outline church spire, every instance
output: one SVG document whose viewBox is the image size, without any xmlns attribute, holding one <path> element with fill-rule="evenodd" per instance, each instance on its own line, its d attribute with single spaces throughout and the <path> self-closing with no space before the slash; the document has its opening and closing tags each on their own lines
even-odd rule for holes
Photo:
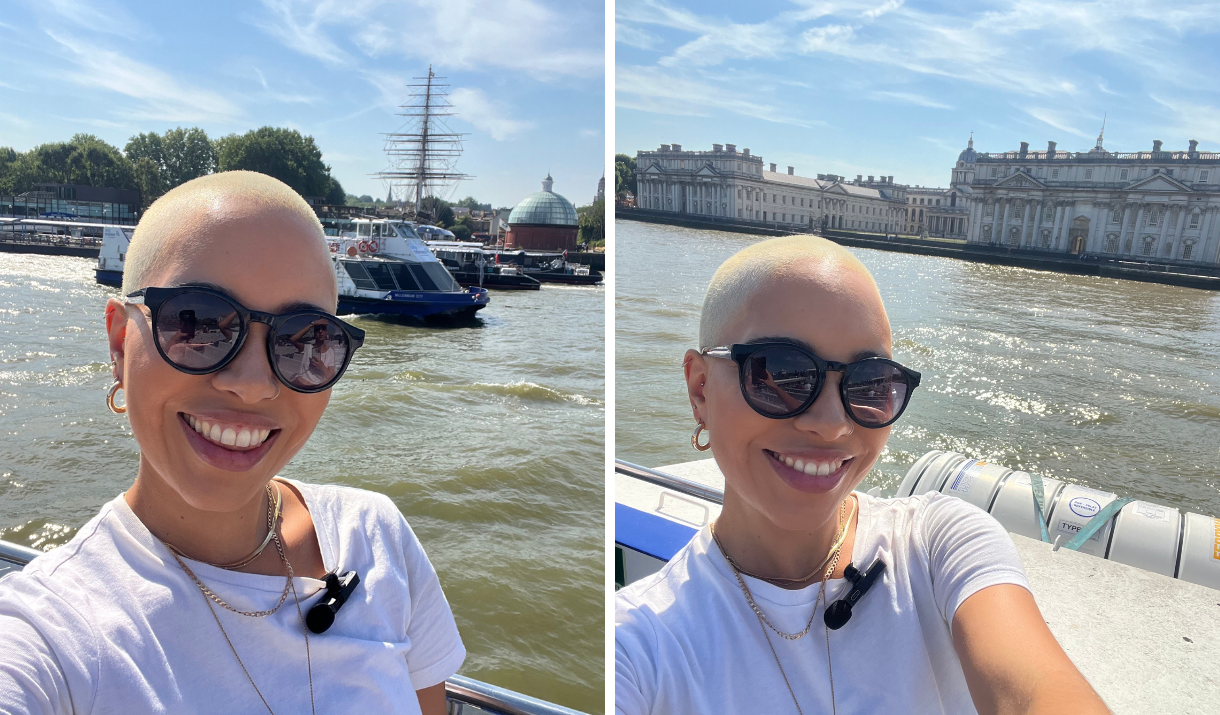
<svg viewBox="0 0 1220 715">
<path fill-rule="evenodd" d="M 973 131 L 970 131 L 970 136 L 968 140 L 968 148 L 973 148 Z"/>
<path fill-rule="evenodd" d="M 1096 144 L 1096 149 L 1100 150 L 1104 150 L 1103 145 L 1104 128 L 1106 119 L 1108 115 L 1108 113 L 1103 114 L 1103 122 Z"/>
</svg>

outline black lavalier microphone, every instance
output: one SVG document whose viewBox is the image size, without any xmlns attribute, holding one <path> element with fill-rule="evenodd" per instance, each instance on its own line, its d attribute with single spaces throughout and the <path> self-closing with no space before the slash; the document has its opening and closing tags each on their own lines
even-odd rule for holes
<svg viewBox="0 0 1220 715">
<path fill-rule="evenodd" d="M 852 608 L 861 597 L 867 592 L 874 582 L 884 571 L 887 565 L 878 558 L 870 565 L 865 573 L 861 574 L 853 565 L 849 564 L 844 571 L 844 577 L 854 585 L 844 598 L 834 601 L 826 610 L 824 616 L 824 620 L 827 627 L 833 630 L 837 630 L 843 626 L 850 620 L 852 613 Z"/>
<path fill-rule="evenodd" d="M 306 624 L 310 631 L 316 634 L 322 633 L 331 627 L 339 610 L 346 602 L 360 581 L 359 575 L 354 571 L 350 571 L 340 576 L 333 572 L 326 574 L 323 578 L 326 584 L 326 592 L 320 601 L 311 608 L 306 617 Z"/>
</svg>

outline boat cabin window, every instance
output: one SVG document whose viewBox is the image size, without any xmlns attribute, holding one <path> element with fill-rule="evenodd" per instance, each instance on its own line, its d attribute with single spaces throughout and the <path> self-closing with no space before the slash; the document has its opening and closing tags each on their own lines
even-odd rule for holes
<svg viewBox="0 0 1220 715">
<path fill-rule="evenodd" d="M 358 236 L 362 238 L 366 238 L 370 237 L 371 229 L 371 225 L 367 223 L 362 223 L 357 225 L 357 230 Z"/>
<path fill-rule="evenodd" d="M 386 263 L 371 261 L 363 262 L 364 267 L 377 285 L 378 290 L 396 290 L 397 288 Z"/>
<path fill-rule="evenodd" d="M 342 263 L 349 276 L 354 282 L 358 289 L 371 290 L 376 290 L 378 289 L 376 284 L 360 262 L 343 260 Z"/>
<path fill-rule="evenodd" d="M 440 263 L 435 263 L 429 262 L 421 265 L 423 269 L 431 278 L 438 290 L 445 291 L 459 291 L 463 289 L 457 282 Z"/>
<path fill-rule="evenodd" d="M 388 264 L 391 272 L 401 290 L 410 291 L 419 291 L 420 287 L 415 279 L 407 268 L 407 264 L 401 263 Z"/>
<path fill-rule="evenodd" d="M 411 273 L 419 283 L 424 291 L 435 291 L 439 289 L 430 275 L 424 269 L 423 264 L 409 264 L 409 268 Z"/>
</svg>

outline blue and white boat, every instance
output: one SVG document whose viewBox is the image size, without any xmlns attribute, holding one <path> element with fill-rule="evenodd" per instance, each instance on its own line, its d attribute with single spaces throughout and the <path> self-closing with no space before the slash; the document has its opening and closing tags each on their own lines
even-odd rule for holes
<svg viewBox="0 0 1220 715">
<path fill-rule="evenodd" d="M 471 317 L 490 302 L 488 290 L 475 286 L 463 288 L 421 239 L 410 222 L 371 218 L 355 218 L 327 230 L 339 234 L 328 238 L 334 260 L 339 291 L 338 314 L 375 314 L 435 320 Z"/>
<path fill-rule="evenodd" d="M 99 251 L 98 262 L 95 272 L 96 281 L 104 285 L 121 286 L 123 275 L 123 268 L 126 254 L 135 229 L 130 226 L 105 226 L 103 230 L 102 243 Z"/>
</svg>

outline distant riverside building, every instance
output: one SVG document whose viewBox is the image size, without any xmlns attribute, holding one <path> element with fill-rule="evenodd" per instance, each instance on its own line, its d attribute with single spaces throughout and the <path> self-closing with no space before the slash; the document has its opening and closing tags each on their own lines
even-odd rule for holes
<svg viewBox="0 0 1220 715">
<path fill-rule="evenodd" d="M 578 217 L 574 205 L 564 197 L 552 191 L 553 178 L 548 174 L 542 183 L 542 191 L 527 196 L 513 209 L 508 218 L 508 227 L 505 238 L 505 247 L 511 249 L 540 250 L 577 250 Z"/>
<path fill-rule="evenodd" d="M 855 182 L 847 182 L 843 177 L 823 174 L 813 178 L 796 175 L 794 167 L 789 166 L 786 173 L 777 172 L 775 163 L 764 169 L 763 159 L 744 148 L 739 153 L 734 144 L 712 144 L 712 151 L 684 151 L 680 144 L 662 144 L 658 150 L 637 152 L 636 207 L 644 209 L 696 215 L 727 220 L 753 222 L 793 229 L 808 229 L 821 226 L 879 232 L 897 232 L 902 222 L 904 203 L 900 196 L 902 187 L 893 184 L 892 177 L 880 177 L 879 181 L 858 176 Z"/>
<path fill-rule="evenodd" d="M 0 195 L 0 216 L 9 216 L 35 218 L 46 216 L 53 218 L 70 219 L 75 218 L 94 223 L 135 224 L 142 199 L 138 191 L 113 188 L 53 183 L 35 184 L 34 190 L 13 196 Z"/>
<path fill-rule="evenodd" d="M 1154 141 L 1151 150 L 1116 154 L 1105 149 L 1102 134 L 1088 153 L 1061 152 L 1052 140 L 1045 150 L 1030 151 L 1025 141 L 1017 152 L 962 154 L 954 171 L 970 189 L 968 242 L 1064 253 L 1217 264 L 1217 234 L 1220 229 L 1220 153 L 1197 151 L 1198 141 L 1190 140 L 1188 150 L 1165 151 L 1160 140 Z"/>
</svg>

